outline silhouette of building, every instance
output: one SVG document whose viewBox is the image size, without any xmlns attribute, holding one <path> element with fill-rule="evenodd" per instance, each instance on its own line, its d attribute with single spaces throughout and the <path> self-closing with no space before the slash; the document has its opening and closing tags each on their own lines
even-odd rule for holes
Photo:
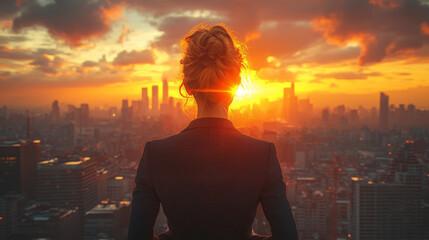
<svg viewBox="0 0 429 240">
<path fill-rule="evenodd" d="M 26 137 L 27 141 L 31 141 L 33 138 L 33 121 L 32 116 L 28 113 L 27 112 L 26 131 Z"/>
<path fill-rule="evenodd" d="M 52 123 L 55 124 L 59 123 L 60 117 L 60 110 L 59 105 L 57 100 L 55 100 L 52 104 L 51 116 L 52 118 Z"/>
<path fill-rule="evenodd" d="M 122 101 L 121 114 L 121 123 L 123 128 L 126 128 L 130 123 L 130 112 L 129 103 L 127 99 L 123 99 Z"/>
<path fill-rule="evenodd" d="M 141 89 L 142 93 L 141 92 L 142 96 L 141 96 L 143 116 L 145 116 L 149 115 L 149 102 L 148 93 L 148 89 L 149 88 L 145 87 Z"/>
<path fill-rule="evenodd" d="M 0 219 L 0 239 L 7 240 L 14 240 L 9 236 L 14 231 L 16 231 L 19 220 L 24 211 L 25 205 L 27 201 L 22 194 L 7 194 L 0 197 L 0 215 L 3 219 Z"/>
<path fill-rule="evenodd" d="M 90 123 L 90 114 L 89 105 L 84 103 L 82 104 L 81 104 L 79 112 L 79 127 L 88 127 Z"/>
<path fill-rule="evenodd" d="M 129 218 L 131 210 L 130 203 L 129 201 L 111 202 L 113 201 L 101 201 L 101 203 L 85 213 L 84 219 L 85 231 L 84 238 L 85 240 L 100 239 L 126 239 L 129 222 Z"/>
<path fill-rule="evenodd" d="M 163 104 L 168 104 L 168 82 L 166 78 L 164 78 L 163 81 Z"/>
<path fill-rule="evenodd" d="M 158 85 L 153 85 L 152 88 L 152 107 L 151 111 L 153 116 L 157 116 L 159 113 L 159 100 L 158 89 Z"/>
<path fill-rule="evenodd" d="M 10 239 L 18 240 L 39 239 L 62 240 L 71 240 L 80 239 L 81 233 L 80 227 L 81 223 L 77 208 L 72 209 L 56 208 L 52 208 L 48 205 L 34 204 L 24 210 L 25 212 L 17 224 L 16 230 L 10 234 Z"/>
<path fill-rule="evenodd" d="M 380 128 L 384 128 L 383 129 L 388 127 L 388 123 L 389 107 L 389 96 L 382 92 L 380 92 L 380 97 L 379 116 L 379 122 Z"/>
<path fill-rule="evenodd" d="M 171 115 L 171 113 L 169 107 L 168 87 L 168 82 L 166 78 L 164 78 L 163 81 L 163 100 L 161 105 L 160 106 L 160 113 L 164 115 L 168 114 Z"/>
<path fill-rule="evenodd" d="M 127 178 L 123 176 L 116 176 L 107 180 L 107 198 L 114 201 L 119 201 L 123 200 L 127 193 L 130 195 L 129 198 L 131 198 L 131 194 L 133 186 L 134 185 L 130 183 L 130 179 Z M 133 182 L 135 181 L 131 180 L 132 183 L 135 183 Z"/>
<path fill-rule="evenodd" d="M 68 157 L 63 159 L 56 158 L 40 162 L 37 166 L 37 200 L 43 202 L 47 202 L 56 207 L 70 208 L 71 207 L 79 207 L 79 210 L 84 212 L 89 210 L 97 204 L 97 191 L 96 174 L 97 176 L 96 162 L 92 159 L 88 157 Z"/>
<path fill-rule="evenodd" d="M 290 92 L 290 88 L 284 88 L 283 95 L 283 99 L 282 110 L 283 118 L 286 120 L 288 120 L 289 112 L 289 100 Z"/>
<path fill-rule="evenodd" d="M 33 199 L 35 196 L 36 168 L 37 164 L 40 160 L 40 140 L 27 141 L 23 140 L 19 140 L 17 141 L 4 141 L 0 146 L 0 195 L 11 193 L 22 194 L 29 199 Z"/>
<path fill-rule="evenodd" d="M 322 120 L 325 124 L 329 123 L 330 117 L 330 112 L 329 108 L 324 108 L 322 111 Z"/>
</svg>

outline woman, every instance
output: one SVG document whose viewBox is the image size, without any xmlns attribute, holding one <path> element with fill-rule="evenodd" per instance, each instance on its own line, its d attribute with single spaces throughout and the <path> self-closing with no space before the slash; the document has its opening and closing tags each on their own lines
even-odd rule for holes
<svg viewBox="0 0 429 240">
<path fill-rule="evenodd" d="M 198 108 L 197 117 L 180 133 L 167 138 L 148 141 L 145 145 L 135 181 L 137 185 L 134 189 L 128 239 L 174 239 L 199 240 L 214 239 L 218 240 L 277 239 L 298 239 L 295 222 L 286 195 L 286 189 L 277 157 L 275 146 L 272 142 L 268 142 L 247 136 L 239 132 L 227 118 L 228 108 L 234 98 L 234 93 L 241 81 L 240 74 L 243 64 L 243 57 L 235 40 L 225 27 L 217 25 L 212 27 L 200 27 L 191 33 L 182 41 L 183 55 L 181 62 L 183 66 L 183 84 L 187 93 L 195 98 Z M 261 236 L 253 234 L 252 225 L 259 202 L 261 205 L 272 230 L 272 236 Z M 154 237 L 153 228 L 161 203 L 168 222 L 168 231 Z"/>
</svg>

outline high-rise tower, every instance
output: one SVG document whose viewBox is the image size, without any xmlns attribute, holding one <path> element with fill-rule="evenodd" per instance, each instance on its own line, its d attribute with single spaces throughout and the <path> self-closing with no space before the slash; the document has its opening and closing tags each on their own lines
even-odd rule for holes
<svg viewBox="0 0 429 240">
<path fill-rule="evenodd" d="M 158 85 L 153 85 L 152 88 L 152 107 L 151 112 L 152 110 L 152 115 L 158 115 L 159 111 L 158 106 L 159 104 Z"/>
<path fill-rule="evenodd" d="M 380 128 L 387 128 L 388 126 L 388 119 L 389 107 L 388 109 L 389 101 L 389 96 L 382 92 L 380 92 L 380 97 L 379 116 L 379 120 Z"/>
</svg>

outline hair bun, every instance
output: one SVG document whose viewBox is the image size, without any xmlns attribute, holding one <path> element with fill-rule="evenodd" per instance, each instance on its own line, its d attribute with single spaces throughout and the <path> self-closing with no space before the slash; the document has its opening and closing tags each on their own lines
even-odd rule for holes
<svg viewBox="0 0 429 240">
<path fill-rule="evenodd" d="M 207 90 L 213 91 L 214 90 L 231 91 L 234 86 L 238 86 L 241 82 L 240 73 L 243 66 L 243 57 L 240 50 L 236 45 L 233 37 L 224 26 L 216 25 L 210 28 L 206 27 L 200 27 L 191 31 L 185 39 L 180 43 L 183 51 L 183 57 L 181 61 L 183 65 L 183 85 L 192 92 L 195 97 L 200 94 L 195 94 L 195 92 L 201 93 Z M 204 96 L 209 95 L 205 92 Z"/>
</svg>

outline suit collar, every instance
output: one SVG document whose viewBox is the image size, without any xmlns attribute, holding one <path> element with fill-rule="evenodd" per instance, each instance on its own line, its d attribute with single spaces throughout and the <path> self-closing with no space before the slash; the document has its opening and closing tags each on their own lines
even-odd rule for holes
<svg viewBox="0 0 429 240">
<path fill-rule="evenodd" d="M 215 117 L 205 117 L 201 118 L 197 118 L 191 121 L 187 127 L 183 130 L 181 132 L 196 128 L 216 128 L 227 129 L 235 131 L 239 131 L 233 126 L 233 123 L 229 120 L 225 118 Z"/>
</svg>

